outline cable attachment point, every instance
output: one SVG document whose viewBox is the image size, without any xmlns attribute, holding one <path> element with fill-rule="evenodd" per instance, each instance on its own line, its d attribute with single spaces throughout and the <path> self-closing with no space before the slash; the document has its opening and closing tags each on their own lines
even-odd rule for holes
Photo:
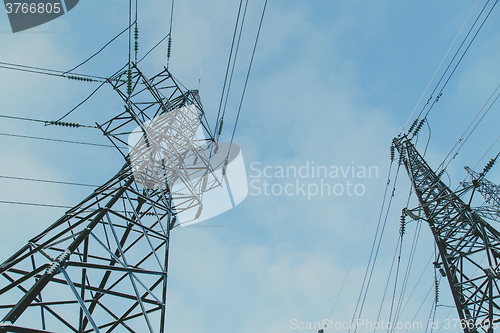
<svg viewBox="0 0 500 333">
<path fill-rule="evenodd" d="M 64 269 L 67 267 L 67 261 L 72 253 L 67 249 L 57 257 L 47 268 L 45 272 L 45 274 L 53 276 L 58 274 Z"/>
<path fill-rule="evenodd" d="M 403 213 L 411 218 L 411 219 L 416 221 L 421 219 L 419 215 L 418 217 L 414 212 L 413 214 L 412 210 L 407 210 L 409 209 L 405 208 L 403 209 Z"/>
<path fill-rule="evenodd" d="M 438 102 L 440 98 L 442 95 L 442 93 L 438 93 L 440 94 L 436 97 L 435 102 Z"/>
<path fill-rule="evenodd" d="M 444 270 L 441 266 L 441 263 L 439 263 L 437 261 L 433 262 L 433 264 L 436 270 L 437 268 L 442 277 L 446 277 L 446 274 Z"/>
</svg>

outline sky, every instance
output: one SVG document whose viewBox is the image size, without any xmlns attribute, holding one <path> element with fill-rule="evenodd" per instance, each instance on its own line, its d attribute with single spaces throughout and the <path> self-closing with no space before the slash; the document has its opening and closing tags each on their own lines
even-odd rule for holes
<svg viewBox="0 0 500 333">
<path fill-rule="evenodd" d="M 486 1 L 455 1 L 269 0 L 234 138 L 242 150 L 250 192 L 244 201 L 233 209 L 201 223 L 171 231 L 166 332 L 315 332 L 319 329 L 300 329 L 292 324 L 323 321 L 349 322 L 355 310 L 380 217 L 383 224 L 389 198 L 391 205 L 361 319 L 376 321 L 384 288 L 389 288 L 380 318 L 388 318 L 394 281 L 387 278 L 398 240 L 401 209 L 418 205 L 413 197 L 407 205 L 410 184 L 405 169 L 400 169 L 393 197 L 391 192 L 398 163 L 392 165 L 391 181 L 383 209 L 382 204 L 388 178 L 390 143 L 418 114 Z M 4 136 L 12 134 L 109 145 L 107 139 L 96 129 L 46 126 L 40 123 L 0 118 L 0 175 L 99 185 L 113 176 L 123 164 L 123 157 L 113 148 Z M 0 13 L 0 62 L 4 62 L 66 71 L 81 63 L 128 26 L 128 0 L 82 0 L 71 12 L 43 25 L 13 35 L 5 12 Z M 177 0 L 174 5 L 170 71 L 186 88 L 199 90 L 206 116 L 212 127 L 216 120 L 239 2 L 218 0 Z M 440 164 L 499 85 L 500 9 L 495 8 L 465 55 L 431 112 L 415 143 L 433 169 Z M 0 114 L 45 120 L 56 120 L 85 99 L 96 88 L 96 84 L 0 68 Z M 65 209 L 0 203 L 0 257 L 4 260 L 64 213 Z M 430 259 L 434 252 L 433 240 L 427 225 L 422 225 L 404 300 L 406 305 L 401 321 L 427 323 L 433 298 L 434 271 Z M 494 105 L 447 168 L 446 183 L 455 189 L 466 176 L 464 165 L 480 170 L 500 149 L 498 138 L 499 105 Z M 73 206 L 88 195 L 93 188 L 0 178 L 0 201 L 8 201 Z M 230 141 L 264 4 L 263 0 L 249 1 L 221 138 Z M 148 0 L 138 2 L 139 57 L 169 32 L 171 1 Z M 105 122 L 124 109 L 120 97 L 106 85 L 64 120 L 89 125 Z M 128 62 L 128 40 L 123 35 L 75 72 L 108 77 Z M 446 281 L 440 283 L 440 302 L 434 317 L 440 323 L 457 318 Z M 166 67 L 166 44 L 161 44 L 139 66 L 150 77 Z M 416 222 L 408 224 L 400 271 L 405 270 Z M 307 189 L 322 185 L 321 180 L 336 188 L 337 194 L 307 195 Z M 312 176 L 313 166 L 340 170 L 338 178 Z M 280 169 L 308 168 L 308 177 L 279 175 Z M 500 169 L 494 167 L 488 176 L 496 184 L 500 181 Z M 290 193 L 281 192 L 289 184 Z"/>
</svg>

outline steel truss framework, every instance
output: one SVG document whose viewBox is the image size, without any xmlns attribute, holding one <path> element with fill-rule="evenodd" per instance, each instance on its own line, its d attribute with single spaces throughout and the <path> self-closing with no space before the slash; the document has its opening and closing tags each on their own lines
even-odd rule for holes
<svg viewBox="0 0 500 333">
<path fill-rule="evenodd" d="M 464 167 L 471 179 L 471 182 L 463 182 L 462 185 L 465 188 L 477 188 L 477 191 L 484 197 L 484 202 L 481 206 L 473 208 L 477 213 L 483 217 L 495 221 L 500 221 L 500 187 L 496 185 L 488 180 L 481 174 L 474 171 L 468 167 Z M 475 182 L 477 186 L 473 186 Z"/>
<path fill-rule="evenodd" d="M 500 247 L 500 233 L 471 209 L 470 205 L 474 194 L 479 186 L 479 182 L 473 182 L 464 188 L 455 192 L 449 189 L 439 178 L 428 165 L 407 137 L 403 135 L 393 140 L 393 144 L 400 154 L 400 160 L 405 166 L 420 204 L 420 208 L 424 213 L 424 219 L 428 222 L 438 248 L 441 262 L 435 264 L 442 265 L 450 286 L 456 307 L 465 333 L 480 332 L 492 332 L 500 320 L 500 289 L 499 285 Z M 471 192 L 469 199 L 464 202 L 466 192 Z"/>
<path fill-rule="evenodd" d="M 125 112 L 98 126 L 120 151 L 127 161 L 118 173 L 84 200 L 68 211 L 58 220 L 0 265 L 0 313 L 3 318 L 0 324 L 0 332 L 164 332 L 169 242 L 171 229 L 176 226 L 175 209 L 172 205 L 172 196 L 168 187 L 153 189 L 138 185 L 133 176 L 133 172 L 128 156 L 127 137 L 131 131 L 156 116 L 186 105 L 195 105 L 201 119 L 203 113 L 197 92 L 183 90 L 166 69 L 151 79 L 147 79 L 136 67 L 132 67 L 108 81 L 125 101 Z"/>
</svg>

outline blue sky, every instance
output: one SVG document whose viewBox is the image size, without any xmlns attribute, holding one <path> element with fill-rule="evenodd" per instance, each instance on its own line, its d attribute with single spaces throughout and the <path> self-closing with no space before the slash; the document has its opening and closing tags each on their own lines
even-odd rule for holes
<svg viewBox="0 0 500 333">
<path fill-rule="evenodd" d="M 167 318 L 167 332 L 294 332 L 289 321 L 313 322 L 328 318 L 359 241 L 360 245 L 331 320 L 344 322 L 352 317 L 371 248 L 386 183 L 390 141 L 401 131 L 476 1 L 396 1 L 270 0 L 268 5 L 234 141 L 242 148 L 249 181 L 266 181 L 249 167 L 253 163 L 258 168 L 312 165 L 329 167 L 376 166 L 379 177 L 328 179 L 332 184 L 350 182 L 364 186 L 364 195 L 319 196 L 251 195 L 232 210 L 190 228 L 175 228 L 172 235 Z M 91 55 L 128 25 L 128 1 L 86 1 L 56 20 L 24 32 L 12 34 L 6 14 L 0 14 L 0 61 L 67 71 Z M 198 88 L 208 120 L 215 122 L 239 2 L 183 0 L 175 3 L 172 34 L 173 46 L 169 69 L 187 88 Z M 498 55 L 500 51 L 499 8 L 495 8 L 428 117 L 432 136 L 425 156 L 432 168 L 438 166 L 500 82 Z M 99 184 L 111 177 L 123 163 L 119 153 L 110 148 L 41 141 L 0 136 L 0 175 Z M 59 118 L 89 95 L 97 85 L 43 75 L 0 69 L 0 114 L 48 120 Z M 0 254 L 4 259 L 63 213 L 65 209 L 0 204 L 1 223 Z M 405 170 L 401 170 L 377 264 L 362 318 L 375 320 L 398 237 L 400 210 L 406 206 L 409 186 Z M 0 179 L 0 200 L 73 206 L 86 196 L 90 188 Z M 229 141 L 264 1 L 250 0 L 221 140 Z M 454 189 L 465 176 L 463 165 L 474 166 L 498 136 L 499 107 L 495 104 L 448 168 Z M 139 1 L 140 57 L 169 31 L 170 1 Z M 433 251 L 431 232 L 423 225 L 408 288 L 415 286 L 422 270 L 426 270 L 403 315 L 404 320 L 412 320 L 434 279 L 433 268 L 426 264 Z M 64 128 L 1 118 L 0 132 L 108 144 L 97 130 Z M 123 110 L 122 102 L 108 85 L 64 120 L 86 124 L 102 123 Z M 119 39 L 77 71 L 107 77 L 127 63 L 127 37 Z M 149 77 L 162 69 L 165 64 L 166 45 L 162 45 L 140 64 Z M 485 1 L 480 0 L 429 88 L 434 86 Z M 415 320 L 426 321 L 432 302 L 432 292 Z M 418 149 L 423 151 L 430 132 L 425 125 L 418 139 Z M 439 320 L 458 317 L 443 306 L 435 312 Z M 479 170 L 500 150 L 498 142 L 478 165 Z M 444 280 L 441 284 L 441 303 L 452 306 Z M 281 187 L 298 180 L 272 177 L 268 181 Z M 489 178 L 498 184 L 500 173 L 494 167 Z M 297 179 L 307 184 L 319 183 L 321 179 Z M 430 96 L 430 90 L 423 97 L 417 113 Z M 409 226 L 408 235 L 415 229 L 415 224 Z"/>
</svg>

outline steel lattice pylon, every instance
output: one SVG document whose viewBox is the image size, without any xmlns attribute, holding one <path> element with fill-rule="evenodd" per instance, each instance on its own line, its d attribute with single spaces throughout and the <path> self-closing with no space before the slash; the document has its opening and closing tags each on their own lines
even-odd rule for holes
<svg viewBox="0 0 500 333">
<path fill-rule="evenodd" d="M 79 204 L 69 210 L 58 220 L 0 265 L 0 309 L 2 317 L 0 332 L 164 332 L 165 318 L 168 258 L 170 230 L 177 225 L 175 216 L 177 212 L 172 203 L 172 194 L 166 180 L 164 187 L 152 188 L 142 186 L 134 177 L 134 171 L 130 162 L 126 138 L 135 127 L 143 128 L 146 122 L 158 116 L 188 105 L 195 107 L 201 120 L 203 113 L 197 92 L 182 90 L 177 82 L 166 69 L 151 79 L 147 79 L 134 65 L 108 81 L 119 94 L 125 103 L 125 111 L 99 127 L 120 151 L 127 161 L 118 173 Z"/>
<path fill-rule="evenodd" d="M 500 289 L 499 285 L 500 247 L 500 233 L 470 208 L 472 197 L 479 186 L 479 182 L 474 182 L 465 188 L 455 192 L 449 189 L 439 178 L 427 164 L 407 137 L 403 135 L 393 140 L 393 144 L 400 154 L 400 160 L 405 166 L 420 204 L 420 208 L 423 212 L 432 232 L 439 251 L 441 263 L 435 263 L 443 266 L 463 328 L 465 333 L 480 332 L 492 332 L 500 318 Z M 468 200 L 464 202 L 464 195 L 470 190 L 471 196 Z"/>
</svg>

